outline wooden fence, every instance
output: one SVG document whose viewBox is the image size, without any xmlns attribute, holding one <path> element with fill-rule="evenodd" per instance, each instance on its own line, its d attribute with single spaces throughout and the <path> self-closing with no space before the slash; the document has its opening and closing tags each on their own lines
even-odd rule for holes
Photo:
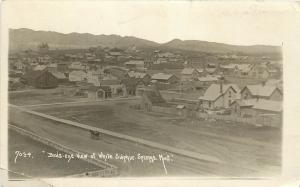
<svg viewBox="0 0 300 187">
<path fill-rule="evenodd" d="M 241 123 L 250 124 L 255 124 L 255 119 L 251 118 L 244 118 L 235 116 L 227 115 L 208 114 L 207 113 L 195 112 L 197 113 L 193 116 L 197 116 L 195 117 L 208 120 L 210 119 L 221 120 L 225 121 L 229 121 Z"/>
<path fill-rule="evenodd" d="M 175 108 L 168 107 L 152 106 L 152 111 L 155 112 L 170 114 L 175 115 L 184 115 L 184 117 L 209 120 L 211 119 L 218 120 L 235 122 L 239 123 L 248 124 L 257 125 L 256 119 L 254 118 L 244 118 L 236 116 L 228 115 L 220 115 L 214 114 L 202 113 L 198 111 L 194 111 L 186 109 L 185 108 L 186 112 L 181 113 Z M 264 125 L 266 124 L 261 124 Z"/>
</svg>

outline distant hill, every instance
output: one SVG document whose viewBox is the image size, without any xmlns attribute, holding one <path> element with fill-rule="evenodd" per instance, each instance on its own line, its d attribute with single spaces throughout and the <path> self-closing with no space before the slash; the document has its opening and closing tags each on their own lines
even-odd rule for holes
<svg viewBox="0 0 300 187">
<path fill-rule="evenodd" d="M 246 46 L 231 45 L 220 43 L 211 42 L 194 40 L 184 40 L 184 41 L 177 39 L 175 39 L 171 41 L 162 45 L 162 46 L 177 49 L 193 51 L 199 51 L 211 53 L 238 53 L 253 54 L 274 53 L 281 53 L 281 47 L 277 46 L 258 45 Z"/>
<path fill-rule="evenodd" d="M 122 37 L 118 35 L 96 35 L 85 33 L 82 34 L 78 33 L 63 34 L 61 33 L 49 31 L 36 31 L 29 29 L 11 29 L 9 33 L 10 44 L 9 47 L 12 50 L 21 50 L 30 48 L 32 49 L 36 49 L 38 44 L 43 42 L 47 42 L 52 49 L 55 48 L 63 49 L 70 48 L 86 48 L 94 46 L 101 46 L 114 47 L 125 48 L 132 47 L 134 44 L 136 47 L 143 46 L 155 46 L 160 45 L 154 42 L 146 40 L 133 37 Z"/>
<path fill-rule="evenodd" d="M 158 48 L 162 49 L 169 48 L 183 50 L 204 52 L 213 53 L 242 53 L 251 54 L 276 53 L 280 53 L 281 48 L 277 46 L 269 46 L 261 45 L 247 46 L 229 45 L 227 44 L 210 42 L 194 40 L 187 40 L 183 41 L 178 39 L 175 39 L 169 42 L 162 44 L 147 40 L 128 36 L 122 37 L 118 35 L 95 35 L 87 33 L 74 33 L 64 34 L 56 32 L 48 31 L 36 31 L 29 29 L 21 28 L 23 29 L 10 29 L 9 36 L 10 42 L 9 49 L 14 51 L 18 50 L 31 49 L 36 49 L 39 44 L 43 42 L 47 42 L 51 49 L 69 49 L 86 48 L 94 46 L 104 46 L 111 47 L 126 48 L 131 47 L 135 45 L 138 49 L 139 47 L 154 48 Z"/>
</svg>

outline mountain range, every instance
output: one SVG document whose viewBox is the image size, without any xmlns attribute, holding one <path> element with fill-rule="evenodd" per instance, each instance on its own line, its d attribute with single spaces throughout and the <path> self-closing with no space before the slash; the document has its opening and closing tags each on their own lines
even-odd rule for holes
<svg viewBox="0 0 300 187">
<path fill-rule="evenodd" d="M 165 43 L 159 43 L 135 37 L 130 36 L 108 35 L 97 35 L 86 33 L 73 33 L 65 34 L 57 32 L 49 31 L 35 31 L 30 29 L 24 28 L 19 29 L 9 29 L 9 50 L 16 51 L 28 49 L 36 49 L 39 44 L 43 42 L 47 42 L 51 49 L 68 49 L 87 48 L 95 46 L 127 48 L 134 46 L 138 49 L 139 48 L 150 48 L 165 49 L 169 48 L 181 50 L 205 52 L 210 53 L 229 53 L 233 54 L 237 53 L 252 54 L 277 53 L 281 53 L 281 47 L 277 46 L 257 45 L 248 46 L 232 45 L 227 44 L 203 41 L 195 40 L 183 40 L 175 39 L 169 42 Z"/>
</svg>

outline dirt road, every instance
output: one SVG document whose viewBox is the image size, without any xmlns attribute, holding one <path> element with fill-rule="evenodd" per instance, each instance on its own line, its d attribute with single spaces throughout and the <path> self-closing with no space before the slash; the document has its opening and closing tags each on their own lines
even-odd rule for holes
<svg viewBox="0 0 300 187">
<path fill-rule="evenodd" d="M 171 154 L 162 151 L 136 144 L 123 140 L 107 136 L 102 136 L 102 139 L 97 141 L 90 138 L 89 132 L 81 129 L 68 126 L 64 124 L 55 122 L 41 118 L 10 108 L 10 123 L 28 130 L 64 145 L 66 145 L 80 151 L 91 153 L 104 153 L 130 155 L 135 154 L 148 155 Z M 174 176 L 178 175 L 191 176 L 245 176 L 249 177 L 262 176 L 268 176 L 278 172 L 279 167 L 271 164 L 269 166 L 263 165 L 261 169 L 256 170 L 249 167 L 248 168 L 235 165 L 235 163 L 222 164 L 222 165 L 191 159 L 173 154 L 172 162 L 165 163 L 165 167 L 161 162 L 152 163 L 136 161 L 123 163 L 125 162 L 118 160 L 110 160 L 111 163 L 119 167 L 121 176 Z M 199 139 L 202 139 L 206 152 L 214 153 L 220 157 L 231 157 L 228 154 L 228 145 L 223 146 L 224 140 L 209 138 L 204 141 L 203 136 L 199 135 Z M 242 149 L 233 157 L 243 159 L 243 157 L 251 155 L 247 147 L 239 146 L 232 149 Z M 201 145 L 201 141 L 196 143 Z"/>
</svg>

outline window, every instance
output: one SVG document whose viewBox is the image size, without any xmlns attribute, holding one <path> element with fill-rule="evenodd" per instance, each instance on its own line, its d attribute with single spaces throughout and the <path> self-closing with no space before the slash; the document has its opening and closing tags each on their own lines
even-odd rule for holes
<svg viewBox="0 0 300 187">
<path fill-rule="evenodd" d="M 237 112 L 237 105 L 235 105 L 235 110 L 234 108 L 236 114 Z"/>
<path fill-rule="evenodd" d="M 209 101 L 209 102 L 208 105 L 209 103 L 209 108 L 211 108 L 211 101 Z"/>
<path fill-rule="evenodd" d="M 247 99 L 248 97 L 248 93 L 245 93 L 244 95 L 244 99 Z"/>
<path fill-rule="evenodd" d="M 231 91 L 229 91 L 229 98 L 231 98 Z"/>
</svg>

